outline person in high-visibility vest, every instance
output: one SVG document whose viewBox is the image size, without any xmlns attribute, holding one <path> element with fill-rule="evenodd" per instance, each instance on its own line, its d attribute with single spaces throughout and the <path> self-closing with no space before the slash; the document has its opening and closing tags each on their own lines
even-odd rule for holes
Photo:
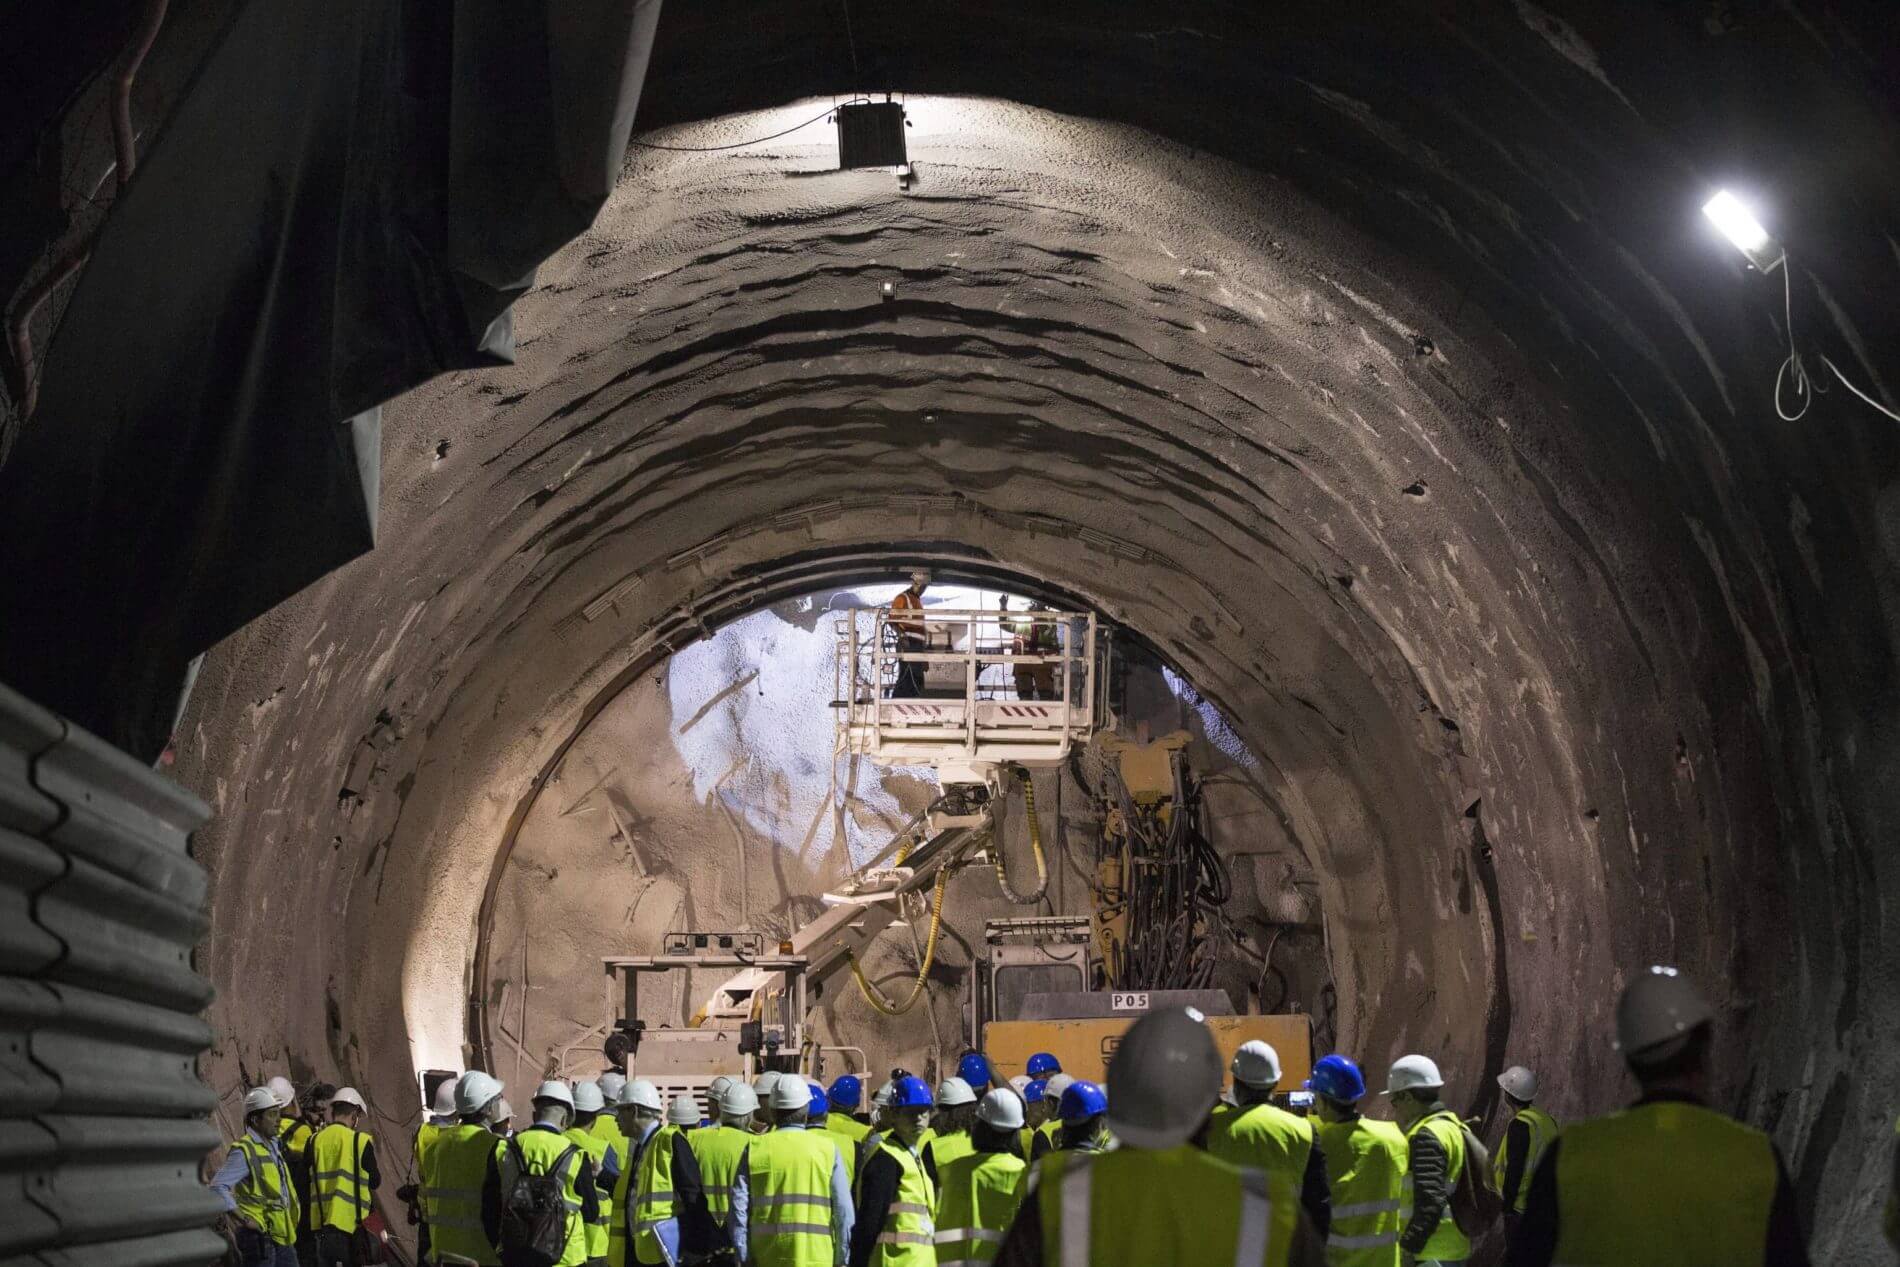
<svg viewBox="0 0 1900 1267">
<path fill-rule="evenodd" d="M 1261 1169 L 1284 1178 L 1301 1196 L 1301 1202 L 1317 1231 L 1324 1238 L 1331 1219 L 1324 1154 L 1317 1145 L 1313 1123 L 1276 1106 L 1270 1101 L 1282 1076 L 1279 1053 L 1269 1044 L 1257 1039 L 1241 1044 L 1230 1065 L 1235 1104 L 1216 1106 L 1205 1141 L 1209 1153 L 1236 1166 Z"/>
<path fill-rule="evenodd" d="M 833 1267 L 843 1261 L 843 1249 L 853 1237 L 855 1211 L 842 1153 L 843 1141 L 825 1130 L 810 1129 L 811 1101 L 800 1080 L 789 1075 L 775 1083 L 775 1127 L 769 1133 L 751 1136 L 734 1175 L 727 1229 L 737 1260 L 763 1267 Z"/>
<path fill-rule="evenodd" d="M 1401 1250 L 1422 1264 L 1463 1264 L 1469 1257 L 1473 1246 L 1452 1215 L 1451 1197 L 1463 1173 L 1466 1157 L 1464 1124 L 1442 1099 L 1444 1080 L 1435 1062 L 1424 1055 L 1407 1054 L 1392 1064 L 1386 1090 L 1397 1122 L 1407 1141 L 1412 1213 L 1400 1237 Z"/>
<path fill-rule="evenodd" d="M 959 1075 L 942 1080 L 937 1089 L 932 1119 L 933 1135 L 919 1150 L 920 1161 L 933 1184 L 938 1183 L 944 1165 L 975 1150 L 970 1131 L 975 1123 L 978 1098 L 970 1084 Z"/>
<path fill-rule="evenodd" d="M 857 1220 L 850 1242 L 849 1267 L 930 1267 L 934 1262 L 934 1230 L 935 1188 L 922 1163 L 921 1151 L 934 1103 L 932 1093 L 921 1079 L 908 1075 L 894 1080 L 890 1103 L 891 1128 L 860 1168 Z"/>
<path fill-rule="evenodd" d="M 369 1213 L 381 1180 L 371 1136 L 358 1128 L 367 1113 L 366 1103 L 353 1087 L 336 1090 L 329 1103 L 330 1121 L 311 1136 L 306 1148 L 308 1188 L 302 1197 L 307 1223 L 313 1235 L 315 1267 L 352 1267 L 351 1237 Z"/>
<path fill-rule="evenodd" d="M 1553 1117 L 1533 1104 L 1539 1086 L 1535 1074 L 1525 1066 L 1511 1066 L 1497 1080 L 1512 1116 L 1493 1160 L 1494 1181 L 1500 1193 L 1508 1242 L 1528 1198 L 1530 1179 L 1548 1146 L 1558 1137 L 1559 1125 Z"/>
<path fill-rule="evenodd" d="M 236 1222 L 232 1232 L 240 1267 L 296 1267 L 299 1198 L 278 1129 L 281 1107 L 278 1093 L 267 1086 L 248 1090 L 244 1100 L 244 1132 L 232 1142 L 223 1164 L 209 1184 Z"/>
<path fill-rule="evenodd" d="M 1779 1150 L 1767 1135 L 1707 1106 L 1715 1013 L 1697 989 L 1673 967 L 1654 966 L 1631 981 L 1618 1002 L 1615 1045 L 1642 1090 L 1636 1104 L 1607 1116 L 1569 1124 L 1545 1151 L 1508 1251 L 1512 1267 L 1660 1267 L 1806 1267 L 1810 1260 L 1792 1185 Z"/>
<path fill-rule="evenodd" d="M 633 1219 L 638 1174 L 647 1145 L 657 1134 L 665 1110 L 657 1089 L 648 1079 L 634 1078 L 625 1083 L 615 1105 L 619 1129 L 628 1140 L 629 1154 L 611 1196 L 615 1212 L 609 1230 L 608 1267 L 625 1267 L 635 1261 L 631 1252 Z"/>
<path fill-rule="evenodd" d="M 585 1152 L 592 1163 L 597 1206 L 596 1214 L 585 1229 L 588 1267 L 605 1267 L 613 1208 L 610 1196 L 618 1182 L 622 1162 L 608 1139 L 593 1129 L 605 1107 L 604 1097 L 597 1083 L 583 1080 L 573 1086 L 574 1117 L 565 1134 Z"/>
<path fill-rule="evenodd" d="M 854 1075 L 847 1074 L 836 1078 L 826 1093 L 826 1107 L 822 1120 L 816 1124 L 839 1138 L 848 1176 L 854 1184 L 859 1153 L 872 1130 L 870 1123 L 858 1114 L 863 1101 L 862 1081 Z"/>
<path fill-rule="evenodd" d="M 722 1229 L 728 1227 L 733 1185 L 752 1136 L 750 1126 L 758 1102 L 749 1085 L 728 1078 L 711 1105 L 718 1119 L 714 1125 L 692 1132 L 688 1141 L 698 1163 L 707 1209 L 714 1222 Z"/>
<path fill-rule="evenodd" d="M 929 649 L 926 621 L 915 617 L 898 616 L 898 612 L 921 612 L 922 598 L 930 580 L 930 574 L 924 570 L 912 573 L 910 586 L 896 595 L 889 605 L 892 614 L 888 619 L 888 625 L 897 632 L 897 651 L 903 654 L 923 653 Z M 922 661 L 910 662 L 898 661 L 888 698 L 913 698 L 922 695 L 926 665 Z"/>
<path fill-rule="evenodd" d="M 708 1208 L 697 1160 L 688 1138 L 702 1119 L 696 1102 L 686 1095 L 676 1096 L 667 1107 L 665 1124 L 650 1135 L 641 1153 L 630 1216 L 633 1252 L 632 1261 L 645 1267 L 678 1264 L 683 1256 L 694 1261 L 708 1253 L 720 1238 Z"/>
<path fill-rule="evenodd" d="M 1315 1062 L 1309 1084 L 1315 1095 L 1315 1128 L 1329 1189 L 1330 1224 L 1325 1234 L 1327 1262 L 1334 1267 L 1400 1267 L 1399 1236 L 1409 1214 L 1405 1208 L 1408 1174 L 1408 1151 L 1404 1135 L 1394 1123 L 1364 1118 L 1357 1108 L 1367 1089 L 1358 1065 L 1343 1055 L 1331 1054 Z"/>
<path fill-rule="evenodd" d="M 421 1166 L 420 1191 L 422 1205 L 430 1226 L 432 1261 L 438 1263 L 461 1262 L 496 1267 L 500 1260 L 481 1219 L 485 1179 L 498 1145 L 490 1126 L 490 1109 L 503 1093 L 500 1082 L 482 1071 L 468 1071 L 452 1084 L 456 1119 L 453 1125 L 440 1128 Z"/>
<path fill-rule="evenodd" d="M 775 1126 L 776 1112 L 772 1103 L 773 1092 L 778 1082 L 784 1075 L 777 1071 L 768 1070 L 759 1074 L 751 1085 L 757 1104 L 751 1128 L 755 1134 L 768 1133 Z"/>
<path fill-rule="evenodd" d="M 412 1139 L 411 1152 L 415 1174 L 419 1177 L 426 1169 L 429 1152 L 443 1130 L 453 1125 L 456 1119 L 454 1106 L 457 1078 L 447 1078 L 436 1086 L 431 1102 L 430 1112 L 418 1126 Z M 432 1262 L 431 1245 L 432 1239 L 427 1205 L 419 1180 L 406 1184 L 397 1189 L 396 1197 L 405 1203 L 417 1228 L 418 1258 L 425 1263 Z"/>
<path fill-rule="evenodd" d="M 1016 1152 L 1016 1137 L 1025 1124 L 1022 1098 L 1013 1091 L 1000 1088 L 990 1091 L 977 1106 L 975 1122 L 970 1133 L 972 1151 L 945 1164 L 936 1179 L 938 1191 L 933 1232 L 937 1267 L 973 1267 L 993 1261 L 1021 1201 L 1026 1163 Z"/>
<path fill-rule="evenodd" d="M 1061 1094 L 1057 1114 L 1058 1129 L 1052 1140 L 1052 1151 L 1077 1151 L 1091 1153 L 1111 1151 L 1118 1145 L 1107 1123 L 1108 1100 L 1101 1087 L 1090 1080 L 1072 1080 Z"/>
<path fill-rule="evenodd" d="M 1085 1263 L 1093 1267 L 1149 1267 L 1154 1264 L 1258 1264 L 1262 1267 L 1320 1267 L 1324 1250 L 1288 1181 L 1222 1162 L 1190 1142 L 1204 1128 L 1221 1092 L 1222 1064 L 1212 1034 L 1200 1012 L 1174 1006 L 1147 1012 L 1123 1034 L 1109 1068 L 1107 1125 L 1121 1146 L 1098 1154 L 1065 1149 L 1047 1155 L 1029 1174 L 1024 1200 L 994 1260 L 1017 1267 Z"/>
<path fill-rule="evenodd" d="M 560 1174 L 565 1211 L 561 1253 L 553 1267 L 583 1267 L 587 1260 L 586 1228 L 599 1217 L 591 1158 L 566 1134 L 574 1112 L 573 1092 L 564 1082 L 549 1080 L 539 1085 L 532 1100 L 533 1123 L 496 1147 L 483 1181 L 482 1216 L 484 1230 L 493 1245 L 502 1246 L 504 1202 L 520 1175 Z"/>
<path fill-rule="evenodd" d="M 1031 1151 L 1025 1159 L 1033 1163 L 1056 1148 L 1062 1126 L 1060 1111 L 1062 1096 L 1077 1080 L 1070 1075 L 1059 1070 L 1045 1080 L 1042 1098 L 1047 1107 L 1031 1141 Z"/>
</svg>

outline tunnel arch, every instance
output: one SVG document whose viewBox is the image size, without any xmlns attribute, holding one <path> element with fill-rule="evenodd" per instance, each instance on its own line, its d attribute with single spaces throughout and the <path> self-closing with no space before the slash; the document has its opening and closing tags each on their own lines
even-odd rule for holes
<svg viewBox="0 0 1900 1267">
<path fill-rule="evenodd" d="M 420 388 L 392 418 L 384 546 L 228 643 L 206 667 L 181 764 L 223 812 L 203 844 L 219 878 L 211 963 L 235 1049 L 287 1033 L 293 1065 L 359 1070 L 393 1099 L 417 1058 L 391 999 L 466 997 L 455 954 L 471 924 L 467 840 L 487 838 L 588 700 L 648 651 L 771 595 L 780 568 L 870 569 L 872 557 L 963 559 L 1044 583 L 1104 609 L 1180 663 L 1286 779 L 1285 800 L 1334 885 L 1325 906 L 1351 933 L 1335 951 L 1357 1048 L 1373 1063 L 1407 1045 L 1438 1049 L 1476 1085 L 1495 1060 L 1496 998 L 1514 1051 L 1567 1062 L 1579 1104 L 1611 1093 L 1617 1072 L 1600 1035 L 1620 972 L 1653 955 L 1725 980 L 1724 1030 L 1749 1057 L 1724 1071 L 1735 1094 L 1759 1111 L 1800 1062 L 1763 1035 L 1855 1003 L 1816 984 L 1852 934 L 1795 919 L 1749 881 L 1773 873 L 1807 909 L 1836 900 L 1833 878 L 1792 868 L 1772 792 L 1788 762 L 1768 717 L 1791 680 L 1773 580 L 1736 541 L 1758 530 L 1731 488 L 1732 458 L 1688 400 L 1670 369 L 1652 383 L 1583 382 L 1589 346 L 1554 364 L 1549 346 L 1490 310 L 1467 310 L 1438 268 L 1360 235 L 1268 178 L 1207 158 L 1183 169 L 1175 142 L 1017 106 L 957 102 L 950 110 L 1007 121 L 928 164 L 908 192 L 887 176 L 786 174 L 797 146 L 733 161 L 637 158 L 596 230 L 556 259 L 521 310 L 519 366 Z M 249 910 L 274 865 L 336 922 L 307 968 Z M 1635 492 L 1688 467 L 1717 487 L 1713 508 L 1679 523 Z M 245 997 L 275 970 L 328 1001 L 318 1023 Z M 374 793 L 345 815 L 334 777 L 367 747 Z M 406 923 L 396 951 L 372 932 L 379 919 Z M 707 140 L 755 120 L 705 125 Z"/>
</svg>

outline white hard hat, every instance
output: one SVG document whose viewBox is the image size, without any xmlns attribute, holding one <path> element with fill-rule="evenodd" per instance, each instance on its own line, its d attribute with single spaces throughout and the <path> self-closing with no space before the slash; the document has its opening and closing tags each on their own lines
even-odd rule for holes
<svg viewBox="0 0 1900 1267">
<path fill-rule="evenodd" d="M 490 1103 L 486 1116 L 491 1124 L 499 1124 L 511 1121 L 514 1115 L 513 1109 L 505 1097 L 497 1095 Z"/>
<path fill-rule="evenodd" d="M 1059 1101 L 1062 1093 L 1077 1080 L 1067 1073 L 1058 1072 L 1050 1077 L 1045 1084 L 1044 1096 Z"/>
<path fill-rule="evenodd" d="M 247 1115 L 254 1112 L 281 1108 L 282 1104 L 275 1091 L 268 1086 L 249 1089 L 244 1098 L 244 1110 Z"/>
<path fill-rule="evenodd" d="M 1008 1079 L 1008 1085 L 1020 1095 L 1024 1094 L 1032 1079 L 1026 1075 L 1020 1074 Z"/>
<path fill-rule="evenodd" d="M 935 1102 L 937 1108 L 947 1108 L 978 1102 L 973 1089 L 967 1081 L 960 1077 L 953 1076 L 945 1079 L 940 1083 L 936 1091 Z"/>
<path fill-rule="evenodd" d="M 359 1092 L 355 1088 L 346 1086 L 335 1092 L 329 1102 L 332 1107 L 339 1104 L 353 1106 L 360 1111 L 367 1111 L 367 1107 Z"/>
<path fill-rule="evenodd" d="M 894 1082 L 887 1080 L 877 1088 L 872 1097 L 872 1107 L 880 1109 L 889 1106 L 894 1090 Z"/>
<path fill-rule="evenodd" d="M 1124 1033 L 1108 1070 L 1106 1123 L 1119 1140 L 1136 1148 L 1169 1149 L 1185 1143 L 1201 1127 L 1219 1097 L 1222 1081 L 1221 1060 L 1202 1013 L 1190 1008 L 1167 1007 L 1145 1013 Z"/>
<path fill-rule="evenodd" d="M 1498 1077 L 1497 1082 L 1500 1088 L 1514 1099 L 1527 1103 L 1535 1099 L 1538 1087 L 1536 1076 L 1531 1070 L 1522 1066 L 1512 1066 Z"/>
<path fill-rule="evenodd" d="M 456 1111 L 456 1079 L 446 1079 L 437 1086 L 432 1102 L 431 1113 L 437 1116 L 452 1116 Z"/>
<path fill-rule="evenodd" d="M 538 1105 L 544 1102 L 560 1103 L 571 1110 L 576 1106 L 573 1093 L 566 1083 L 558 1080 L 547 1080 L 540 1084 L 532 1098 L 532 1102 Z"/>
<path fill-rule="evenodd" d="M 1402 1057 L 1391 1066 L 1388 1077 L 1388 1087 L 1380 1094 L 1388 1096 L 1411 1090 L 1434 1090 L 1442 1087 L 1445 1083 L 1434 1061 L 1423 1055 L 1409 1054 Z"/>
<path fill-rule="evenodd" d="M 264 1086 L 274 1094 L 278 1107 L 288 1107 L 295 1098 L 294 1087 L 290 1080 L 282 1075 L 278 1075 L 269 1079 Z"/>
<path fill-rule="evenodd" d="M 502 1083 L 483 1071 L 473 1070 L 462 1075 L 455 1084 L 454 1099 L 456 1111 L 463 1115 L 479 1114 L 502 1094 Z"/>
<path fill-rule="evenodd" d="M 598 1084 L 592 1081 L 584 1081 L 575 1084 L 573 1090 L 573 1106 L 576 1112 L 601 1112 L 605 1107 L 604 1096 Z"/>
<path fill-rule="evenodd" d="M 1240 1045 L 1229 1067 L 1236 1082 L 1255 1089 L 1269 1089 L 1278 1084 L 1282 1075 L 1281 1063 L 1276 1050 L 1269 1044 L 1261 1040 L 1252 1040 Z"/>
<path fill-rule="evenodd" d="M 978 1120 L 991 1127 L 1000 1130 L 1010 1130 L 1021 1129 L 1025 1124 L 1024 1106 L 1020 1095 L 1011 1090 L 999 1088 L 987 1092 L 979 1103 L 976 1113 Z"/>
<path fill-rule="evenodd" d="M 761 1103 L 770 1103 L 773 1090 L 782 1077 L 778 1071 L 768 1070 L 757 1075 L 751 1084 L 752 1089 L 759 1098 Z"/>
<path fill-rule="evenodd" d="M 812 1101 L 811 1090 L 800 1077 L 789 1075 L 779 1075 L 770 1087 L 770 1107 L 777 1111 L 790 1111 L 809 1107 Z"/>
<path fill-rule="evenodd" d="M 618 1108 L 639 1108 L 658 1113 L 664 1109 L 656 1086 L 650 1081 L 644 1078 L 635 1078 L 628 1081 L 623 1088 L 617 1102 Z"/>
<path fill-rule="evenodd" d="M 718 1106 L 724 1115 L 735 1117 L 747 1116 L 757 1111 L 759 1098 L 747 1084 L 736 1080 L 731 1082 L 718 1102 Z"/>
<path fill-rule="evenodd" d="M 609 1104 L 616 1102 L 627 1081 L 627 1076 L 617 1071 L 611 1070 L 597 1077 L 596 1082 L 604 1100 Z"/>
<path fill-rule="evenodd" d="M 701 1121 L 701 1115 L 698 1105 L 692 1097 L 683 1094 L 673 1097 L 666 1110 L 666 1119 L 668 1123 L 678 1125 L 695 1125 Z"/>
<path fill-rule="evenodd" d="M 1617 1006 L 1615 1048 L 1640 1065 L 1646 1053 L 1653 1060 L 1673 1055 L 1673 1051 L 1654 1050 L 1674 1039 L 1685 1038 L 1691 1031 L 1714 1020 L 1714 1011 L 1693 985 L 1673 967 L 1652 966 L 1628 985 Z"/>
<path fill-rule="evenodd" d="M 735 1085 L 736 1080 L 727 1075 L 719 1075 L 714 1077 L 709 1085 L 707 1094 L 710 1102 L 716 1107 L 721 1104 L 729 1088 Z"/>
</svg>

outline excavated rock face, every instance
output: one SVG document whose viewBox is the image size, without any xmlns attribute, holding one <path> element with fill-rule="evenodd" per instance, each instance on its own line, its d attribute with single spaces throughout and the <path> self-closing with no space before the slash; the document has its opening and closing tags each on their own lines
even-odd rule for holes
<svg viewBox="0 0 1900 1267">
<path fill-rule="evenodd" d="M 1678 101 L 1660 78 L 1621 84 L 1579 31 L 1525 4 L 1484 31 L 1433 26 L 1408 64 L 1399 41 L 1301 59 L 1294 32 L 1268 55 L 1212 29 L 1078 34 L 1080 65 L 1038 50 L 1023 31 L 960 37 L 919 78 L 1141 123 L 1159 133 L 988 99 L 912 97 L 914 178 L 835 172 L 826 129 L 714 155 L 636 150 L 613 204 L 520 308 L 517 367 L 441 380 L 401 401 L 388 424 L 382 545 L 213 653 L 186 723 L 179 768 L 221 811 L 203 846 L 219 880 L 207 965 L 221 985 L 219 1077 L 278 1063 L 350 1076 L 406 1116 L 413 1068 L 458 1066 L 491 998 L 470 1012 L 471 955 L 499 845 L 592 715 L 703 632 L 770 602 L 933 564 L 948 575 L 1086 602 L 1155 647 L 1228 717 L 1319 882 L 1342 1047 L 1375 1069 L 1406 1049 L 1437 1056 L 1460 1103 L 1484 1108 L 1505 1062 L 1538 1067 L 1559 1115 L 1605 1109 L 1628 1094 L 1607 1036 L 1616 990 L 1646 962 L 1676 962 L 1704 982 L 1719 1011 L 1721 1104 L 1777 1131 L 1827 1246 L 1864 1250 L 1866 1229 L 1841 1218 L 1877 1186 L 1895 1073 L 1865 1055 L 1893 1048 L 1900 983 L 1888 929 L 1900 879 L 1880 840 L 1900 815 L 1892 764 L 1893 440 L 1831 397 L 1799 428 L 1774 421 L 1766 295 L 1693 230 L 1701 190 L 1645 112 Z M 809 84 L 769 51 L 787 16 L 745 33 L 713 83 L 699 17 L 676 26 L 648 97 L 688 117 L 714 102 Z M 821 99 L 646 135 L 664 145 L 708 146 L 773 132 L 823 111 Z M 1449 46 L 1491 74 L 1411 83 Z M 1858 336 L 1862 293 L 1836 286 L 1836 337 Z"/>
</svg>

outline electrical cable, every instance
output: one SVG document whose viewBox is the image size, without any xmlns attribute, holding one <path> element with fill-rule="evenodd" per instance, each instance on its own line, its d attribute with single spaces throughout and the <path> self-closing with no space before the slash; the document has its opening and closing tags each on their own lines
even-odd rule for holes
<svg viewBox="0 0 1900 1267">
<path fill-rule="evenodd" d="M 934 960 L 941 930 L 946 887 L 951 868 L 945 867 L 940 870 L 935 886 L 934 905 L 930 928 L 916 979 L 907 998 L 900 1004 L 891 1003 L 865 975 L 855 952 L 846 952 L 854 978 L 867 1003 L 884 1016 L 897 1017 L 909 1012 L 923 995 L 930 969 Z"/>
<path fill-rule="evenodd" d="M 838 107 L 834 106 L 810 119 L 779 132 L 749 140 L 714 146 L 676 146 L 648 142 L 630 138 L 627 144 L 644 149 L 684 153 L 707 153 L 733 150 L 782 138 L 829 117 Z M 870 98 L 858 96 L 841 104 L 848 105 L 870 103 Z"/>
<path fill-rule="evenodd" d="M 1821 354 L 1820 359 L 1823 363 L 1846 388 L 1865 403 L 1895 422 L 1900 423 L 1900 414 L 1879 403 L 1849 380 L 1826 354 Z"/>
<path fill-rule="evenodd" d="M 1784 282 L 1784 321 L 1789 343 L 1789 353 L 1778 369 L 1774 385 L 1774 402 L 1778 416 L 1785 422 L 1797 422 L 1806 415 L 1816 393 L 1825 393 L 1826 387 L 1811 379 L 1796 345 L 1791 312 L 1791 265 L 1785 254 L 1780 265 Z M 1839 382 L 1864 403 L 1895 422 L 1900 423 L 1900 414 L 1882 404 L 1853 383 L 1825 353 L 1818 354 L 1820 360 Z M 1783 407 L 1784 382 L 1793 389 L 1793 412 Z"/>
<path fill-rule="evenodd" d="M 1049 874 L 1039 828 L 1033 781 L 1027 769 L 1017 766 L 1016 773 L 1022 787 L 1029 835 L 1038 878 L 1037 886 L 1033 894 L 1019 894 L 1013 888 L 1008 877 L 1000 839 L 992 836 L 995 873 L 1004 895 L 1015 905 L 1032 905 L 1042 900 L 1048 889 Z"/>
</svg>

